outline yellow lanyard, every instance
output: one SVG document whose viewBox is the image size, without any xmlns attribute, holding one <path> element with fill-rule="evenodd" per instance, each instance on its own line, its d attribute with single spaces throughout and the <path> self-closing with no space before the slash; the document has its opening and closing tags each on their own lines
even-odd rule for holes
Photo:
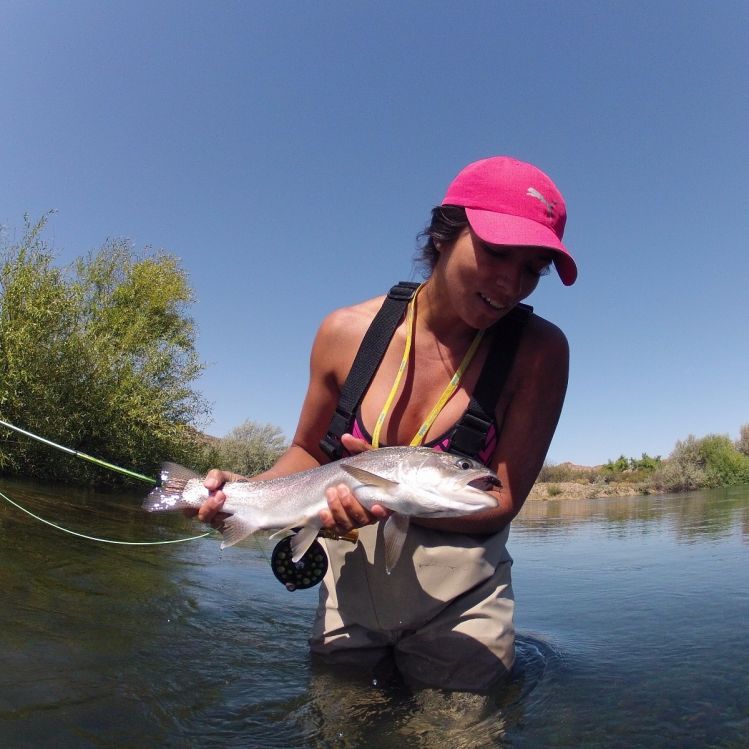
<svg viewBox="0 0 749 749">
<path fill-rule="evenodd" d="M 481 342 L 484 331 L 479 329 L 459 366 L 448 384 L 411 441 L 409 446 L 417 446 L 422 443 L 426 434 L 436 418 L 458 387 L 462 377 L 469 365 Z M 404 372 L 408 365 L 413 338 L 416 299 L 423 283 L 417 290 L 409 304 L 407 310 L 406 324 L 407 328 L 406 343 L 402 359 L 391 390 L 379 415 L 372 434 L 372 444 L 374 448 L 378 448 L 382 426 L 396 396 Z"/>
</svg>

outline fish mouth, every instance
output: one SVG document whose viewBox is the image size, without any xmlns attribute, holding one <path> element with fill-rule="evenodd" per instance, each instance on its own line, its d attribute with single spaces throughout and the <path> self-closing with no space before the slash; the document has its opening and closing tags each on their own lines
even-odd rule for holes
<svg viewBox="0 0 749 749">
<path fill-rule="evenodd" d="M 489 491 L 494 488 L 501 488 L 502 484 L 499 478 L 491 474 L 483 474 L 469 481 L 466 485 L 482 491 Z"/>
</svg>

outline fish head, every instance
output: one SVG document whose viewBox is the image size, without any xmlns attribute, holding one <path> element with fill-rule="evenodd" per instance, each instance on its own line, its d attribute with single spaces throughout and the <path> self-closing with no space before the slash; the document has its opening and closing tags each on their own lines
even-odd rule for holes
<svg viewBox="0 0 749 749">
<path fill-rule="evenodd" d="M 420 517 L 451 517 L 469 514 L 498 506 L 497 498 L 487 491 L 502 485 L 496 473 L 476 460 L 426 448 L 410 450 L 399 463 L 397 480 L 401 487 L 397 495 L 405 507 L 401 508 L 390 507 L 397 512 Z"/>
</svg>

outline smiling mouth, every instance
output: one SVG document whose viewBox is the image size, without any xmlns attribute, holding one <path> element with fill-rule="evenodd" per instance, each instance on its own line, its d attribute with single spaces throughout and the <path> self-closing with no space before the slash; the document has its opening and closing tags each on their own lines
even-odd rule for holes
<svg viewBox="0 0 749 749">
<path fill-rule="evenodd" d="M 482 293 L 479 293 L 480 298 L 489 306 L 496 311 L 501 311 L 505 308 L 497 302 L 488 297 Z"/>
</svg>

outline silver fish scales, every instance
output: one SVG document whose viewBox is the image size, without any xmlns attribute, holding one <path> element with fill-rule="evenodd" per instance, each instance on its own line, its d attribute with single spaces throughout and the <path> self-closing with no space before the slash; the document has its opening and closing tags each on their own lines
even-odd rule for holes
<svg viewBox="0 0 749 749">
<path fill-rule="evenodd" d="M 293 561 L 298 561 L 313 542 L 321 527 L 319 512 L 327 507 L 325 489 L 340 484 L 347 485 L 362 505 L 369 508 L 378 503 L 394 513 L 385 522 L 384 532 L 387 569 L 392 569 L 399 558 L 408 527 L 408 517 L 456 517 L 495 507 L 498 500 L 485 490 L 501 485 L 495 473 L 476 461 L 427 448 L 389 447 L 365 452 L 285 477 L 253 481 L 228 482 L 223 489 L 227 498 L 222 511 L 231 514 L 224 523 L 222 548 L 230 546 L 259 530 L 299 530 L 292 540 Z M 167 463 L 161 469 L 161 484 L 148 495 L 144 505 L 148 511 L 167 511 L 200 506 L 209 496 L 202 477 L 183 467 Z"/>
</svg>

